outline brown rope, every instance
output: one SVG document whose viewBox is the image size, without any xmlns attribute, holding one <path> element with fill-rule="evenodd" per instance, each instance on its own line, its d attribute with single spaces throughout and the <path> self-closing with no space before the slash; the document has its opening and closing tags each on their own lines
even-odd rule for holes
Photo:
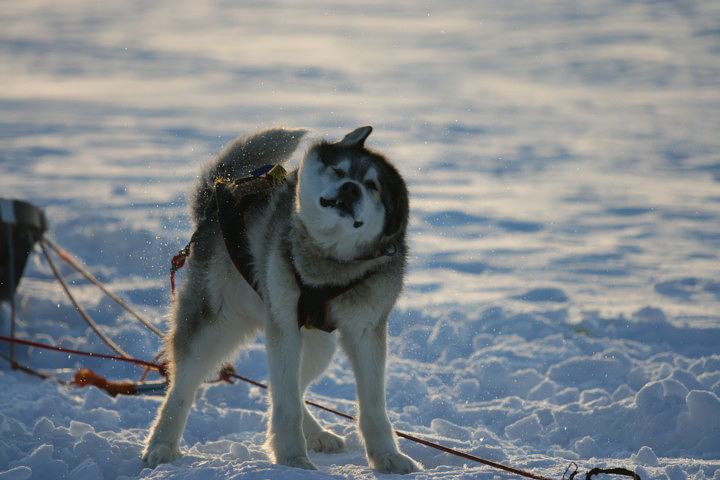
<svg viewBox="0 0 720 480">
<path fill-rule="evenodd" d="M 130 356 L 125 352 L 123 350 L 101 331 L 99 327 L 86 311 L 76 300 L 72 294 L 67 284 L 60 273 L 50 255 L 44 242 L 40 242 L 43 253 L 51 269 L 71 302 L 80 315 L 91 328 L 102 340 L 105 344 L 119 355 L 126 358 Z"/>
<path fill-rule="evenodd" d="M 549 478 L 538 475 L 498 463 L 494 462 L 463 452 L 446 447 L 396 430 L 395 432 L 397 436 L 444 452 L 483 464 L 496 469 L 502 470 L 521 476 L 538 480 L 550 480 Z"/>
<path fill-rule="evenodd" d="M 43 237 L 40 241 L 46 244 L 57 254 L 59 258 L 72 267 L 101 290 L 125 310 L 132 315 L 146 327 L 156 335 L 162 337 L 163 333 L 140 315 L 115 294 L 108 289 L 91 273 L 72 257 L 69 253 L 58 246 L 47 237 Z"/>
<path fill-rule="evenodd" d="M 0 341 L 4 341 L 28 346 L 56 351 L 73 355 L 79 355 L 107 359 L 132 363 L 142 366 L 160 370 L 162 366 L 155 364 L 127 356 L 117 356 L 105 354 L 89 352 L 50 345 L 17 338 L 12 338 L 4 336 L 0 336 Z"/>
<path fill-rule="evenodd" d="M 27 374 L 40 378 L 44 380 L 50 380 L 50 379 L 58 381 L 61 384 L 67 384 L 67 382 L 61 378 L 57 377 L 37 371 L 31 368 L 18 363 L 12 358 L 0 352 L 0 357 L 9 363 L 10 363 L 12 369 L 21 371 Z"/>
<path fill-rule="evenodd" d="M 537 480 L 551 480 L 551 479 L 518 469 L 494 462 L 463 452 L 431 442 L 398 430 L 393 431 L 399 437 L 453 455 L 483 464 L 490 467 L 519 475 L 527 478 L 531 478 Z M 354 416 L 317 403 L 309 400 L 304 400 L 305 404 L 309 405 L 352 421 L 357 420 Z M 241 380 L 261 388 L 267 390 L 269 386 L 232 372 L 227 376 Z"/>
</svg>

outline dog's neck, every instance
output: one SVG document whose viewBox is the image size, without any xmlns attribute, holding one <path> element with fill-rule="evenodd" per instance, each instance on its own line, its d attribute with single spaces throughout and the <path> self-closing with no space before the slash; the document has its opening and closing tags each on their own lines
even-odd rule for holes
<svg viewBox="0 0 720 480">
<path fill-rule="evenodd" d="M 293 235 L 288 235 L 289 243 L 289 254 L 296 268 L 307 281 L 320 285 L 331 283 L 340 284 L 349 282 L 364 275 L 368 271 L 390 261 L 398 252 L 398 248 L 392 243 L 390 247 L 382 248 L 367 248 L 357 257 L 350 259 L 339 259 L 327 254 L 327 251 L 317 244 L 309 233 L 306 227 L 299 218 L 295 217 L 290 228 L 293 230 Z M 330 277 L 333 282 L 327 282 Z"/>
</svg>

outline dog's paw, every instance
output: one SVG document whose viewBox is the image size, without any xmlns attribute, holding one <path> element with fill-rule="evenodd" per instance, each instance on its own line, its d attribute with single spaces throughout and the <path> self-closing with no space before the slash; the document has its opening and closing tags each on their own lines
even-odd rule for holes
<svg viewBox="0 0 720 480">
<path fill-rule="evenodd" d="M 337 453 L 345 450 L 345 442 L 343 438 L 332 433 L 326 430 L 321 430 L 306 436 L 307 446 L 308 449 L 318 452 L 329 453 Z"/>
<path fill-rule="evenodd" d="M 317 470 L 317 467 L 311 462 L 307 456 L 297 455 L 299 456 L 276 458 L 276 463 L 287 466 L 296 468 L 300 468 L 308 470 Z"/>
<path fill-rule="evenodd" d="M 163 463 L 169 463 L 181 456 L 180 451 L 177 445 L 172 445 L 164 443 L 160 443 L 158 444 L 148 445 L 144 451 L 141 458 L 146 463 L 153 468 Z"/>
<path fill-rule="evenodd" d="M 385 473 L 405 474 L 420 471 L 420 466 L 413 460 L 409 457 L 399 452 L 388 452 L 375 455 L 370 459 L 373 467 L 380 472 Z"/>
</svg>

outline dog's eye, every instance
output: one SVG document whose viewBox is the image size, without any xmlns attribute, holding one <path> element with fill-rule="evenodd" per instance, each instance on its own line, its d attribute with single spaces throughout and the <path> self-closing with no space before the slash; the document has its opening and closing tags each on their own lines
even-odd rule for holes
<svg viewBox="0 0 720 480">
<path fill-rule="evenodd" d="M 335 178 L 341 179 L 345 177 L 345 173 L 342 169 L 334 167 L 332 170 L 333 174 L 337 177 Z"/>
<path fill-rule="evenodd" d="M 368 189 L 370 191 L 377 191 L 380 189 L 379 188 L 376 182 L 372 180 L 369 180 L 364 183 L 364 184 L 367 190 Z"/>
</svg>

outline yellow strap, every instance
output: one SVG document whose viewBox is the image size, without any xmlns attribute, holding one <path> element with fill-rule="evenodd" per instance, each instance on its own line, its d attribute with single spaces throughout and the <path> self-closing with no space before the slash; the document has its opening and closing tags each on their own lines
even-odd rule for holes
<svg viewBox="0 0 720 480">
<path fill-rule="evenodd" d="M 287 175 L 287 171 L 279 164 L 272 167 L 272 169 L 265 174 L 265 177 L 269 178 L 272 183 L 275 184 L 279 183 L 284 180 Z"/>
</svg>

